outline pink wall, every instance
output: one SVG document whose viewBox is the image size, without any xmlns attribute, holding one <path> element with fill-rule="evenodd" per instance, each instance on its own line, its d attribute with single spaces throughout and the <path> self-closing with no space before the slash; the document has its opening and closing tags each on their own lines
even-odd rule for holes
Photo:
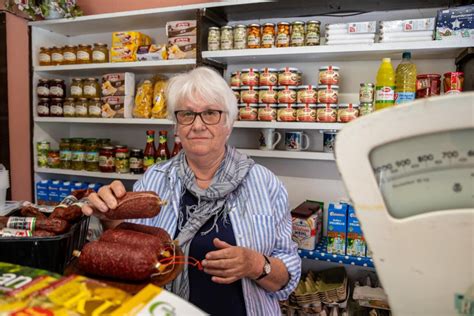
<svg viewBox="0 0 474 316">
<path fill-rule="evenodd" d="M 11 178 L 12 200 L 32 200 L 31 183 L 32 185 L 30 155 L 31 149 L 30 140 L 30 117 L 29 84 L 29 43 L 27 21 L 11 14 L 7 14 L 7 61 L 8 83 L 8 101 L 10 142 Z"/>
</svg>

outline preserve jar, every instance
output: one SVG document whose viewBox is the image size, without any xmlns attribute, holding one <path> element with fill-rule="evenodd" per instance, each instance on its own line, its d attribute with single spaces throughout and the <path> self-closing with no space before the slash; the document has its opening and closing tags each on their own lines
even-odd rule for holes
<svg viewBox="0 0 474 316">
<path fill-rule="evenodd" d="M 83 80 L 80 78 L 73 78 L 72 81 L 70 88 L 70 91 L 71 97 L 75 98 L 79 98 L 83 97 Z"/>
<path fill-rule="evenodd" d="M 459 93 L 463 91 L 464 73 L 462 72 L 449 72 L 444 74 L 444 93 L 447 94 L 452 94 Z"/>
<path fill-rule="evenodd" d="M 63 169 L 71 169 L 72 167 L 71 165 L 72 161 L 71 140 L 68 138 L 61 138 L 59 146 L 60 154 L 60 168 Z"/>
<path fill-rule="evenodd" d="M 241 24 L 234 26 L 233 37 L 234 41 L 233 48 L 236 49 L 245 49 L 247 45 L 247 29 L 245 25 Z"/>
<path fill-rule="evenodd" d="M 339 86 L 335 85 L 322 85 L 318 86 L 318 102 L 322 103 L 331 104 L 336 104 L 338 101 L 338 96 Z"/>
<path fill-rule="evenodd" d="M 234 87 L 240 87 L 241 85 L 241 72 L 237 71 L 231 73 L 231 86 Z"/>
<path fill-rule="evenodd" d="M 239 110 L 239 114 L 238 119 L 242 121 L 256 121 L 258 116 L 258 104 L 254 103 L 255 104 L 239 104 L 238 106 Z"/>
<path fill-rule="evenodd" d="M 305 28 L 305 23 L 300 21 L 293 21 L 291 25 L 290 46 L 294 47 L 303 46 L 304 46 L 305 33 L 304 26 Z"/>
<path fill-rule="evenodd" d="M 260 31 L 260 25 L 258 24 L 250 24 L 247 28 L 247 47 L 252 49 L 255 48 L 260 48 L 260 40 L 261 36 Z"/>
<path fill-rule="evenodd" d="M 296 109 L 294 104 L 279 104 L 278 106 L 277 117 L 277 121 L 290 122 L 295 122 L 296 120 Z"/>
<path fill-rule="evenodd" d="M 263 68 L 259 70 L 259 82 L 260 86 L 276 86 L 278 82 L 278 70 L 275 68 Z"/>
<path fill-rule="evenodd" d="M 109 62 L 109 52 L 107 44 L 101 43 L 94 43 L 94 46 L 92 52 L 92 62 L 95 63 L 105 63 Z"/>
<path fill-rule="evenodd" d="M 113 146 L 111 144 L 111 139 L 107 138 L 100 138 L 102 139 L 98 139 L 98 143 L 100 148 L 109 146 Z"/>
<path fill-rule="evenodd" d="M 122 147 L 116 148 L 115 153 L 115 172 L 120 173 L 130 173 L 129 156 L 129 152 L 128 147 L 124 146 Z"/>
<path fill-rule="evenodd" d="M 279 69 L 278 78 L 278 85 L 283 86 L 296 86 L 300 85 L 301 75 L 300 71 L 296 68 L 290 67 L 287 67 Z"/>
<path fill-rule="evenodd" d="M 76 64 L 77 62 L 77 47 L 73 45 L 65 45 L 63 49 L 63 57 L 64 59 L 63 64 Z"/>
<path fill-rule="evenodd" d="M 220 32 L 218 27 L 209 27 L 208 36 L 208 50 L 211 51 L 216 51 L 220 49 Z"/>
<path fill-rule="evenodd" d="M 330 66 L 323 66 L 319 68 L 319 81 L 318 81 L 320 85 L 338 85 L 339 83 L 339 77 L 340 79 L 339 72 L 340 68 L 336 66 L 328 65 Z"/>
<path fill-rule="evenodd" d="M 240 92 L 240 98 L 241 103 L 258 103 L 259 95 L 259 87 L 249 86 L 242 86 Z"/>
<path fill-rule="evenodd" d="M 76 100 L 75 105 L 75 116 L 78 117 L 87 117 L 88 111 L 88 102 L 86 98 L 80 98 Z"/>
<path fill-rule="evenodd" d="M 273 23 L 265 23 L 263 26 L 261 41 L 261 44 L 262 48 L 270 48 L 274 47 L 275 41 L 275 24 Z"/>
<path fill-rule="evenodd" d="M 60 168 L 60 155 L 59 150 L 50 150 L 48 153 L 47 160 L 47 164 L 48 168 Z"/>
<path fill-rule="evenodd" d="M 71 165 L 72 170 L 84 170 L 85 166 L 85 146 L 82 138 L 73 138 L 71 142 L 72 142 L 71 147 L 72 152 Z"/>
<path fill-rule="evenodd" d="M 336 122 L 337 120 L 337 105 L 335 104 L 318 104 L 316 108 L 316 118 L 317 122 L 330 123 Z"/>
<path fill-rule="evenodd" d="M 416 89 L 416 98 L 424 98 L 437 95 L 440 95 L 441 87 L 441 75 L 437 74 L 422 74 L 417 76 Z"/>
<path fill-rule="evenodd" d="M 50 142 L 46 141 L 40 141 L 36 143 L 37 153 L 37 161 L 38 167 L 47 167 L 47 159 L 48 153 L 50 149 Z"/>
<path fill-rule="evenodd" d="M 74 98 L 67 98 L 64 100 L 63 107 L 63 113 L 64 117 L 74 117 L 75 115 L 75 102 Z"/>
<path fill-rule="evenodd" d="M 354 104 L 348 103 L 350 104 L 339 104 L 338 108 L 337 121 L 342 123 L 346 123 L 351 121 L 355 119 L 359 116 L 359 106 L 358 104 Z"/>
<path fill-rule="evenodd" d="M 64 60 L 62 49 L 59 47 L 54 46 L 50 49 L 51 55 L 51 65 L 62 65 Z"/>
<path fill-rule="evenodd" d="M 49 96 L 53 98 L 64 98 L 66 93 L 66 88 L 64 80 L 60 79 L 54 79 L 49 81 Z"/>
<path fill-rule="evenodd" d="M 50 114 L 50 102 L 49 98 L 41 98 L 38 100 L 37 107 L 37 115 L 40 117 L 48 117 Z"/>
<path fill-rule="evenodd" d="M 240 87 L 231 87 L 232 90 L 236 98 L 237 102 L 240 102 L 241 97 L 240 94 L 240 89 L 241 91 Z"/>
<path fill-rule="evenodd" d="M 77 50 L 77 63 L 80 64 L 84 64 L 91 63 L 92 57 L 92 49 L 91 45 L 79 44 Z"/>
<path fill-rule="evenodd" d="M 88 98 L 96 98 L 100 97 L 100 86 L 98 82 L 98 79 L 94 78 L 88 78 L 83 81 L 83 97 Z"/>
<path fill-rule="evenodd" d="M 49 66 L 52 64 L 51 51 L 49 48 L 44 47 L 40 47 L 39 58 L 39 65 L 42 66 Z"/>
<path fill-rule="evenodd" d="M 240 79 L 241 85 L 246 86 L 258 86 L 259 84 L 259 72 L 257 69 L 253 68 L 245 68 L 247 69 L 243 69 L 240 75 Z"/>
<path fill-rule="evenodd" d="M 302 85 L 297 87 L 297 103 L 311 104 L 315 104 L 318 102 L 317 97 L 317 91 L 315 86 L 309 85 Z"/>
<path fill-rule="evenodd" d="M 114 148 L 111 146 L 105 146 L 100 149 L 99 156 L 99 170 L 102 172 L 106 172 L 110 173 L 115 171 L 115 157 Z"/>
<path fill-rule="evenodd" d="M 359 101 L 362 103 L 373 103 L 374 101 L 374 97 L 375 87 L 373 83 L 362 83 L 360 84 L 359 97 Z"/>
<path fill-rule="evenodd" d="M 50 116 L 53 117 L 63 117 L 63 99 L 61 98 L 52 98 L 50 101 Z"/>
<path fill-rule="evenodd" d="M 139 149 L 132 149 L 130 155 L 130 173 L 135 174 L 142 174 L 144 170 L 143 169 L 143 161 L 144 157 L 143 150 Z"/>
<path fill-rule="evenodd" d="M 222 26 L 220 32 L 220 49 L 223 50 L 229 50 L 233 49 L 233 30 L 232 26 Z"/>
<path fill-rule="evenodd" d="M 258 102 L 264 104 L 273 104 L 278 103 L 278 93 L 280 89 L 279 87 L 271 86 L 261 86 L 259 89 L 259 95 Z"/>
<path fill-rule="evenodd" d="M 359 116 L 363 116 L 371 113 L 375 111 L 375 109 L 373 103 L 361 103 L 359 107 Z"/>
<path fill-rule="evenodd" d="M 298 122 L 316 122 L 316 104 L 297 104 L 296 107 L 296 117 Z"/>
<path fill-rule="evenodd" d="M 100 98 L 93 98 L 88 101 L 88 117 L 96 118 L 100 118 L 101 116 L 101 111 L 102 103 Z"/>
<path fill-rule="evenodd" d="M 258 108 L 258 120 L 261 121 L 275 121 L 277 117 L 277 111 L 278 105 L 276 104 L 260 104 Z"/>
<path fill-rule="evenodd" d="M 296 86 L 286 86 L 282 87 L 279 87 L 278 96 L 278 103 L 289 104 L 297 103 L 296 102 L 297 98 L 297 94 L 296 90 L 297 90 Z"/>
<path fill-rule="evenodd" d="M 36 90 L 38 98 L 45 98 L 49 97 L 50 92 L 49 89 L 49 80 L 47 79 L 39 79 Z"/>
<path fill-rule="evenodd" d="M 95 138 L 89 138 L 85 140 L 85 170 L 88 171 L 99 171 L 99 149 L 97 141 Z"/>
<path fill-rule="evenodd" d="M 308 46 L 313 46 L 320 45 L 320 28 L 321 22 L 319 21 L 311 20 L 313 21 L 308 21 L 306 24 L 305 45 Z"/>
<path fill-rule="evenodd" d="M 290 24 L 287 22 L 281 22 L 277 24 L 277 30 L 276 47 L 289 47 L 290 43 Z"/>
</svg>

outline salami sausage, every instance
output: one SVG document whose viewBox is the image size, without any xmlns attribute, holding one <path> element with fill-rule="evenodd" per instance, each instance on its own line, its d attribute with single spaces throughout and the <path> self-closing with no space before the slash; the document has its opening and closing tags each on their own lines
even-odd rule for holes
<svg viewBox="0 0 474 316">
<path fill-rule="evenodd" d="M 171 238 L 167 232 L 163 229 L 162 228 L 145 225 L 132 223 L 128 222 L 122 222 L 115 228 L 117 229 L 121 229 L 134 231 L 152 235 L 154 235 L 158 237 L 162 240 L 166 240 L 171 241 Z"/>
<path fill-rule="evenodd" d="M 52 232 L 49 232 L 45 230 L 34 230 L 32 234 L 33 237 L 51 237 L 56 235 Z"/>
<path fill-rule="evenodd" d="M 134 231 L 114 228 L 116 229 L 110 229 L 104 232 L 100 238 L 100 241 L 108 242 L 112 242 L 121 244 L 128 245 L 139 248 L 146 248 L 153 252 L 153 253 L 157 254 L 166 247 L 166 243 L 170 241 L 167 239 L 163 240 L 156 236 Z"/>
<path fill-rule="evenodd" d="M 54 218 L 64 220 L 70 223 L 73 222 L 77 221 L 82 215 L 81 206 L 78 204 L 72 204 L 74 205 L 66 206 L 59 206 L 55 208 L 49 218 L 54 220 Z"/>
<path fill-rule="evenodd" d="M 35 207 L 30 205 L 29 205 L 21 208 L 20 212 L 22 216 L 27 217 L 33 217 L 45 219 L 47 218 L 47 216 L 41 212 Z"/>
<path fill-rule="evenodd" d="M 57 234 L 61 234 L 66 232 L 69 228 L 69 223 L 63 220 L 59 219 L 53 219 L 47 218 L 49 219 L 38 219 L 36 222 L 36 229 L 41 230 L 43 230 Z"/>
<path fill-rule="evenodd" d="M 142 192 L 127 192 L 122 198 L 118 199 L 118 204 L 116 208 L 105 213 L 104 213 L 107 218 L 115 220 L 123 219 L 142 218 L 150 218 L 155 216 L 159 214 L 161 208 L 162 202 L 156 193 L 149 191 L 144 191 Z"/>
<path fill-rule="evenodd" d="M 109 277 L 125 280 L 138 281 L 150 278 L 152 274 L 158 270 L 155 267 L 158 263 L 156 255 L 146 249 L 134 247 L 133 246 L 101 241 L 94 241 L 85 245 L 80 253 L 78 262 L 79 268 L 85 272 L 93 275 Z"/>
<path fill-rule="evenodd" d="M 35 230 L 33 229 L 43 230 L 57 234 L 61 234 L 65 232 L 69 229 L 69 225 L 66 221 L 59 219 L 52 219 L 48 218 L 44 219 L 38 219 L 31 217 L 10 217 L 0 216 L 0 226 L 11 228 L 20 229 Z M 9 219 L 11 220 L 9 223 Z"/>
</svg>

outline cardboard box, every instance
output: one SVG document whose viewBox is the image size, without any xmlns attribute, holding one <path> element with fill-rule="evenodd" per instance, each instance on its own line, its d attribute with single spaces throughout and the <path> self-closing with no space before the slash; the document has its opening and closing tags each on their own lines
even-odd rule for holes
<svg viewBox="0 0 474 316">
<path fill-rule="evenodd" d="M 150 45 L 151 43 L 151 39 L 149 36 L 137 31 L 129 31 L 125 32 L 116 32 L 112 33 L 112 46 L 119 46 L 128 45 L 132 44 L 136 46 L 145 45 Z"/>
<path fill-rule="evenodd" d="M 164 60 L 168 59 L 168 55 L 167 46 L 166 44 L 160 45 L 156 45 L 152 45 L 144 46 L 140 46 L 137 51 L 137 60 L 140 61 L 147 61 Z"/>
<path fill-rule="evenodd" d="M 102 111 L 101 116 L 104 118 L 132 118 L 132 113 L 134 98 L 133 96 L 110 96 L 101 98 L 103 104 L 102 107 Z"/>
<path fill-rule="evenodd" d="M 328 210 L 328 216 L 327 237 L 328 241 L 327 246 L 327 252 L 333 254 L 346 255 L 346 243 L 347 221 L 347 204 L 339 203 L 330 203 Z"/>
<path fill-rule="evenodd" d="M 130 44 L 128 45 L 112 46 L 110 49 L 110 61 L 113 62 L 133 62 L 137 60 L 136 57 L 136 53 L 139 46 L 139 45 Z"/>
<path fill-rule="evenodd" d="M 65 181 L 60 185 L 59 190 L 59 197 L 61 201 L 69 195 L 71 195 L 70 194 L 72 190 L 72 183 L 69 181 Z"/>
<path fill-rule="evenodd" d="M 357 219 L 355 211 L 352 205 L 348 204 L 348 210 L 347 233 L 347 239 L 346 254 L 353 256 L 366 257 L 366 243 L 361 229 L 359 220 Z"/>
<path fill-rule="evenodd" d="M 435 18 L 426 18 L 422 19 L 398 20 L 388 21 L 384 21 L 380 22 L 380 32 L 383 33 L 411 32 L 415 32 L 433 31 L 435 27 Z"/>
<path fill-rule="evenodd" d="M 311 201 L 307 200 L 298 206 L 291 212 L 292 216 L 292 238 L 298 245 L 299 249 L 314 250 L 317 244 L 320 240 L 322 234 L 323 206 L 322 202 Z"/>
<path fill-rule="evenodd" d="M 170 46 L 168 49 L 168 58 L 173 59 L 196 58 L 196 36 L 182 36 L 180 37 L 176 37 L 168 38 L 168 42 Z"/>
<path fill-rule="evenodd" d="M 55 205 L 62 201 L 60 200 L 59 195 L 59 188 L 61 184 L 61 181 L 59 180 L 53 180 L 52 182 L 51 180 L 48 187 L 49 193 L 48 197 L 49 196 L 48 200 L 50 205 Z"/>
<path fill-rule="evenodd" d="M 456 40 L 461 39 L 474 40 L 474 5 L 468 5 L 444 10 L 439 10 L 437 15 L 436 28 L 436 34 L 435 36 L 436 40 Z"/>
<path fill-rule="evenodd" d="M 129 95 L 133 96 L 135 92 L 135 74 L 130 72 L 126 72 L 124 73 L 115 73 L 103 75 L 102 78 L 101 92 L 103 97 L 112 96 L 125 96 Z"/>
<path fill-rule="evenodd" d="M 36 199 L 38 204 L 48 204 L 49 198 L 49 180 L 41 180 L 36 183 Z"/>
<path fill-rule="evenodd" d="M 197 25 L 196 20 L 182 20 L 180 21 L 171 21 L 166 23 L 166 33 L 167 37 L 185 36 L 194 35 L 194 37 L 197 33 Z"/>
</svg>

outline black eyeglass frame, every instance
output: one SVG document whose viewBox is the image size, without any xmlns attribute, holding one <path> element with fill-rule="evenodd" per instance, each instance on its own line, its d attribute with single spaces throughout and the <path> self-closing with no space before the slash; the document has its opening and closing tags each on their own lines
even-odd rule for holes
<svg viewBox="0 0 474 316">
<path fill-rule="evenodd" d="M 199 116 L 202 122 L 207 125 L 215 125 L 219 123 L 221 121 L 222 113 L 226 113 L 225 111 L 219 110 L 209 109 L 204 111 L 198 112 L 196 112 L 188 110 L 179 110 L 174 112 L 177 123 L 182 125 L 187 126 L 192 125 L 196 119 L 197 116 Z M 203 118 L 202 113 L 208 112 L 210 111 L 214 111 L 219 113 L 219 118 L 217 122 L 215 123 L 210 124 L 206 122 Z M 178 116 L 178 114 L 181 112 L 189 112 L 193 114 L 194 116 L 192 121 L 188 124 L 184 124 L 179 121 Z"/>
</svg>

